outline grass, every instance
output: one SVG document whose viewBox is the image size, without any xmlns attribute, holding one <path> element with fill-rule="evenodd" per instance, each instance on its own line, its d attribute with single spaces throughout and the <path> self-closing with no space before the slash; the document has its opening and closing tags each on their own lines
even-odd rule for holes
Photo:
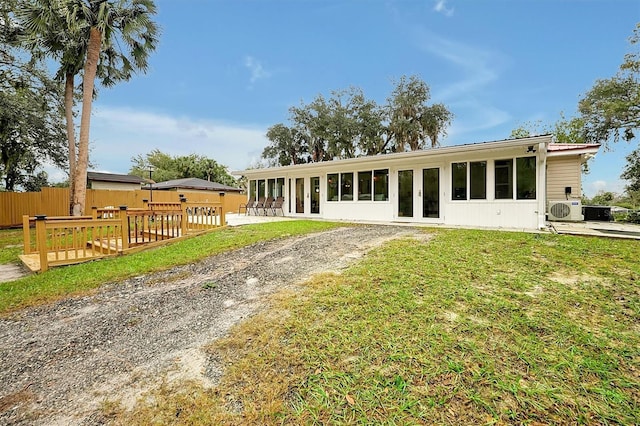
<svg viewBox="0 0 640 426">
<path fill-rule="evenodd" d="M 51 269 L 47 272 L 0 284 L 0 316 L 22 308 L 50 302 L 71 296 L 84 294 L 106 283 L 198 261 L 206 257 L 266 240 L 304 234 L 333 228 L 341 225 L 333 223 L 313 221 L 286 221 L 227 228 L 158 248 L 129 255 L 65 267 Z M 0 246 L 12 245 L 21 242 L 22 231 L 5 230 L 0 232 Z M 7 250 L 11 255 L 2 250 L 2 256 L 12 261 L 22 251 L 22 247 Z"/>
<path fill-rule="evenodd" d="M 21 228 L 19 229 L 10 229 L 0 230 L 0 264 L 7 264 L 11 263 L 15 264 L 19 263 L 18 255 L 22 254 L 23 250 L 23 232 Z"/>
<path fill-rule="evenodd" d="M 324 274 L 307 283 L 303 294 L 277 294 L 274 309 L 237 326 L 228 337 L 211 345 L 210 356 L 226 369 L 219 383 L 209 389 L 195 383 L 164 383 L 145 396 L 131 413 L 111 408 L 109 414 L 116 424 L 457 424 L 637 424 L 640 417 L 640 249 L 636 241 L 469 230 L 440 230 L 429 240 L 401 239 L 378 249 L 341 275 Z"/>
</svg>

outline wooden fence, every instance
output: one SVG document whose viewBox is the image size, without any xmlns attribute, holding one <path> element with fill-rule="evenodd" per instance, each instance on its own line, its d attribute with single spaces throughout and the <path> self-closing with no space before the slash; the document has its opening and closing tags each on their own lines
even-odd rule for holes
<svg viewBox="0 0 640 426">
<path fill-rule="evenodd" d="M 23 215 L 32 216 L 40 215 L 53 216 L 67 216 L 69 212 L 69 188 L 42 188 L 41 192 L 22 193 L 6 192 L 0 192 L 0 228 L 13 227 L 18 227 L 22 225 L 22 219 Z M 143 200 L 151 198 L 149 190 L 132 190 L 128 191 L 116 190 L 98 190 L 88 189 L 87 194 L 85 215 L 90 215 L 92 206 L 100 208 L 110 206 L 117 208 L 122 205 L 131 208 L 145 208 Z M 190 202 L 208 202 L 217 203 L 221 202 L 221 198 L 218 192 L 164 191 L 155 190 L 153 194 L 153 202 L 159 202 L 180 203 L 180 193 Z M 226 193 L 222 200 L 222 208 L 226 212 L 237 212 L 240 204 L 246 203 L 246 194 Z"/>
<path fill-rule="evenodd" d="M 163 244 L 170 240 L 180 239 L 225 226 L 225 216 L 222 203 L 200 202 L 189 202 L 184 200 L 178 203 L 166 202 L 145 203 L 144 208 L 128 208 L 124 206 L 117 208 L 92 208 L 92 216 L 69 216 L 47 217 L 41 214 L 35 217 L 23 216 L 24 254 L 19 257 L 32 271 L 46 271 L 49 267 L 84 262 L 104 257 L 120 255 Z"/>
</svg>

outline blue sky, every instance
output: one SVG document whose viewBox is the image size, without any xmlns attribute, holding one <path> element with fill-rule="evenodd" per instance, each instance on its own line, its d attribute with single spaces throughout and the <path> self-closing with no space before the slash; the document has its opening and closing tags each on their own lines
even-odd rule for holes
<svg viewBox="0 0 640 426">
<path fill-rule="evenodd" d="M 127 174 L 133 157 L 157 149 L 172 155 L 203 154 L 234 170 L 244 169 L 257 161 L 268 142 L 265 136 L 267 127 L 287 120 L 289 106 L 311 102 L 316 95 L 354 86 L 362 88 L 366 96 L 382 104 L 391 91 L 393 79 L 416 73 L 431 87 L 432 101 L 445 103 L 456 115 L 447 138 L 442 140 L 443 146 L 506 139 L 513 128 L 530 121 L 555 122 L 563 111 L 567 117 L 575 115 L 578 101 L 597 79 L 613 76 L 630 48 L 628 39 L 640 17 L 640 2 L 636 0 L 501 0 L 352 0 L 157 0 L 157 20 L 162 30 L 159 46 L 153 55 L 149 72 L 113 88 L 101 89 L 94 105 L 91 135 L 91 158 L 97 170 Z M 584 178 L 583 189 L 590 197 L 600 189 L 621 192 L 625 183 L 619 180 L 625 156 L 637 146 L 637 139 L 630 144 L 619 142 L 609 152 L 601 151 L 591 165 L 591 173 Z"/>
</svg>

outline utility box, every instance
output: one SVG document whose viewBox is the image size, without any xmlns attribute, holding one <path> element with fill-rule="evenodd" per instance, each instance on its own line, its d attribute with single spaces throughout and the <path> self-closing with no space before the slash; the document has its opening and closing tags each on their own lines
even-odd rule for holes
<svg viewBox="0 0 640 426">
<path fill-rule="evenodd" d="M 613 221 L 613 217 L 611 211 L 611 206 L 584 206 L 582 208 L 585 221 L 603 221 L 607 222 L 609 221 Z"/>
</svg>

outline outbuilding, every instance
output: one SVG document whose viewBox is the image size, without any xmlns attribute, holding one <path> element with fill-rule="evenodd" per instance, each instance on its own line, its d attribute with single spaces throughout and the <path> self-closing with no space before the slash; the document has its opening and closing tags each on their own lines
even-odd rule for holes
<svg viewBox="0 0 640 426">
<path fill-rule="evenodd" d="M 566 220 L 578 220 L 573 212 L 579 210 L 581 193 L 581 169 L 584 162 L 598 151 L 599 144 L 554 144 L 551 135 L 444 147 L 414 151 L 287 166 L 238 171 L 233 174 L 245 176 L 248 182 L 248 198 L 284 197 L 283 215 L 294 217 L 314 217 L 332 220 L 412 222 L 458 226 L 501 228 L 534 230 L 546 227 L 548 208 L 560 202 L 573 213 Z"/>
</svg>

